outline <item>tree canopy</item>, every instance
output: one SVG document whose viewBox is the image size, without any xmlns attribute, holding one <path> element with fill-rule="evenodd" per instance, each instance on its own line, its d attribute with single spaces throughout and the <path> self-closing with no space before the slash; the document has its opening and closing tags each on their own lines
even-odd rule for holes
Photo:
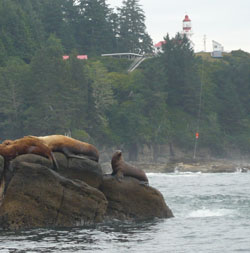
<svg viewBox="0 0 250 253">
<path fill-rule="evenodd" d="M 224 54 L 223 58 L 214 59 L 207 53 L 195 54 L 188 39 L 177 33 L 173 38 L 166 34 L 161 52 L 144 61 L 137 69 L 130 73 L 126 72 L 131 62 L 127 60 L 101 57 L 101 53 L 121 52 L 152 53 L 152 41 L 146 30 L 144 13 L 138 0 L 125 0 L 120 8 L 115 10 L 109 7 L 105 0 L 39 0 L 35 1 L 31 0 L 1 0 L 0 5 L 0 28 L 1 32 L 0 43 L 0 125 L 1 139 L 12 139 L 27 135 L 70 134 L 74 137 L 86 141 L 90 141 L 101 146 L 116 146 L 128 150 L 130 160 L 136 160 L 141 145 L 148 145 L 156 151 L 161 144 L 168 144 L 172 150 L 175 145 L 187 151 L 193 148 L 198 121 L 200 134 L 199 145 L 215 155 L 225 155 L 229 149 L 238 149 L 244 153 L 249 153 L 250 147 L 250 54 L 239 50 Z M 88 60 L 81 60 L 75 57 L 79 54 L 88 54 Z M 69 59 L 64 60 L 62 55 L 69 55 Z"/>
</svg>

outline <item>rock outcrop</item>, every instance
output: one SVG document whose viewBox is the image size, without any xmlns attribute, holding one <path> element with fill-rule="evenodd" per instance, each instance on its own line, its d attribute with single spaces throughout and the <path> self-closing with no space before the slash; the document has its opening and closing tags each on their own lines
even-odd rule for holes
<svg viewBox="0 0 250 253">
<path fill-rule="evenodd" d="M 82 225 L 89 223 L 99 222 L 103 220 L 107 205 L 107 201 L 104 195 L 95 188 L 90 186 L 82 181 L 68 179 L 62 176 L 48 168 L 42 165 L 22 162 L 9 183 L 3 203 L 0 209 L 0 223 L 3 228 L 12 229 L 43 227 L 56 227 L 54 226 L 66 227 Z"/>
<path fill-rule="evenodd" d="M 140 183 L 137 179 L 130 177 L 125 177 L 119 182 L 115 177 L 111 176 L 105 176 L 102 184 L 99 189 L 104 193 L 108 201 L 108 206 L 106 215 L 108 219 L 113 218 L 121 220 L 148 219 L 156 217 L 161 218 L 168 218 L 173 217 L 173 214 L 169 207 L 167 206 L 161 193 L 157 190 L 150 186 L 145 185 Z"/>
<path fill-rule="evenodd" d="M 67 159 L 65 155 L 56 151 L 54 154 L 56 158 L 57 162 L 59 166 L 59 174 L 70 179 L 78 179 L 83 181 L 93 187 L 98 188 L 102 181 L 103 175 L 102 170 L 100 164 L 96 162 L 86 158 L 82 159 L 73 158 Z M 21 155 L 14 159 L 11 163 L 11 167 L 20 168 L 19 164 L 23 162 L 27 162 L 36 164 L 40 164 L 49 168 L 51 168 L 51 163 L 49 160 L 37 155 L 25 154 L 27 155 Z"/>
<path fill-rule="evenodd" d="M 145 219 L 157 217 L 164 218 L 173 217 L 173 214 L 166 204 L 162 195 L 159 191 L 149 186 L 141 185 L 137 179 L 125 177 L 119 182 L 114 176 L 103 176 L 101 167 L 98 163 L 87 159 L 67 158 L 62 153 L 55 153 L 60 169 L 56 172 L 51 169 L 52 165 L 49 160 L 40 156 L 32 154 L 21 155 L 16 158 L 10 163 L 10 167 L 7 174 L 7 187 L 4 199 L 0 208 L 0 228 L 15 230 L 20 229 L 42 227 L 64 227 L 81 226 L 103 221 L 109 219 L 131 220 L 134 219 Z"/>
</svg>

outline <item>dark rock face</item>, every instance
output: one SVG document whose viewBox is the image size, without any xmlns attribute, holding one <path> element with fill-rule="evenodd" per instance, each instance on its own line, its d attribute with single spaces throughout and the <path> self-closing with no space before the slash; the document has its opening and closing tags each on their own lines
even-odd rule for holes
<svg viewBox="0 0 250 253">
<path fill-rule="evenodd" d="M 83 181 L 93 187 L 98 188 L 100 185 L 102 181 L 103 175 L 102 170 L 100 164 L 92 160 L 88 159 L 81 159 L 73 158 L 67 159 L 63 154 L 58 152 L 59 153 L 54 153 L 60 169 L 59 173 L 64 176 L 71 179 L 78 179 Z"/>
<path fill-rule="evenodd" d="M 61 153 L 58 152 L 54 153 L 59 166 L 59 174 L 70 179 L 78 179 L 83 181 L 93 187 L 98 188 L 102 181 L 103 175 L 102 170 L 100 164 L 96 162 L 89 159 L 81 159 L 73 158 L 67 159 L 65 155 Z M 32 155 L 28 154 L 26 155 L 21 155 L 14 159 L 12 163 L 12 167 L 18 167 L 21 162 L 28 162 L 38 164 L 51 168 L 52 166 L 51 162 L 47 159 L 37 155 Z"/>
<path fill-rule="evenodd" d="M 101 222 L 106 211 L 107 201 L 104 195 L 96 189 L 79 180 L 71 180 L 61 176 L 57 173 L 42 165 L 38 164 L 33 164 L 26 162 L 21 162 L 16 172 L 10 182 L 2 205 L 0 209 L 0 223 L 3 228 L 12 229 L 40 227 L 61 226 L 65 227 L 83 225 L 87 223 Z"/>
<path fill-rule="evenodd" d="M 123 220 L 144 219 L 148 219 L 156 217 L 163 218 L 168 218 L 173 217 L 173 213 L 166 204 L 162 195 L 160 192 L 152 187 L 141 184 L 137 179 L 129 177 L 125 177 L 119 182 L 115 177 L 111 176 L 105 176 L 102 184 L 99 189 L 104 193 L 108 201 L 107 218 L 113 218 Z"/>
</svg>

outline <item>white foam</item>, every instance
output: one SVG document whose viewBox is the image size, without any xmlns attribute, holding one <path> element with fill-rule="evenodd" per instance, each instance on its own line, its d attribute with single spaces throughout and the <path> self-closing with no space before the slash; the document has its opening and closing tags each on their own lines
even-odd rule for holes
<svg viewBox="0 0 250 253">
<path fill-rule="evenodd" d="M 202 208 L 204 209 L 199 209 L 191 212 L 191 213 L 188 214 L 188 217 L 196 218 L 209 217 L 215 217 L 226 216 L 232 214 L 233 211 L 228 209 L 213 209 L 213 210 Z"/>
<path fill-rule="evenodd" d="M 207 173 L 205 174 L 201 172 L 182 172 L 166 173 L 159 173 L 147 172 L 146 175 L 150 177 L 156 177 L 154 178 L 161 177 L 159 178 L 165 177 L 169 178 L 170 177 L 182 177 L 180 176 L 189 177 L 194 177 L 204 175 L 208 174 Z"/>
</svg>

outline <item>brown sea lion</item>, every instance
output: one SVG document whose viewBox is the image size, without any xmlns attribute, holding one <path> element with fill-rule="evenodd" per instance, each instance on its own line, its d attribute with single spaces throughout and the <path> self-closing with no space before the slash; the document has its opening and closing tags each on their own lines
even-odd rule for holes
<svg viewBox="0 0 250 253">
<path fill-rule="evenodd" d="M 129 164 L 125 162 L 122 155 L 122 151 L 118 150 L 113 154 L 111 162 L 113 173 L 112 171 L 112 175 L 116 175 L 117 179 L 118 178 L 119 182 L 123 176 L 128 176 L 133 177 L 148 184 L 148 179 L 144 171 Z"/>
<path fill-rule="evenodd" d="M 5 185 L 6 173 L 9 166 L 9 162 L 13 159 L 20 155 L 25 154 L 35 154 L 40 155 L 49 159 L 53 164 L 54 169 L 57 170 L 58 168 L 57 162 L 51 150 L 44 144 L 40 141 L 36 139 L 28 137 L 23 138 L 12 141 L 13 140 L 7 140 L 1 144 L 0 145 L 0 155 L 2 155 L 4 159 L 4 166 L 2 174 L 0 180 L 0 202 L 2 201 L 5 188 Z"/>
<path fill-rule="evenodd" d="M 36 154 L 47 158 L 52 162 L 55 169 L 59 169 L 58 168 L 57 162 L 51 150 L 44 143 L 39 140 L 38 140 L 27 136 L 22 138 L 14 140 L 6 140 L 1 144 L 0 145 L 0 153 L 4 158 L 4 162 L 8 162 L 18 156 L 24 154 Z"/>
<path fill-rule="evenodd" d="M 64 153 L 67 157 L 71 158 L 75 158 L 86 159 L 82 156 L 85 156 L 90 159 L 98 162 L 99 158 L 99 153 L 97 149 L 94 145 L 84 142 L 77 140 L 73 138 L 62 135 L 52 135 L 48 136 L 42 136 L 38 137 L 36 136 L 32 136 L 30 137 L 36 138 L 40 140 L 45 144 L 54 152 L 60 152 Z"/>
</svg>

